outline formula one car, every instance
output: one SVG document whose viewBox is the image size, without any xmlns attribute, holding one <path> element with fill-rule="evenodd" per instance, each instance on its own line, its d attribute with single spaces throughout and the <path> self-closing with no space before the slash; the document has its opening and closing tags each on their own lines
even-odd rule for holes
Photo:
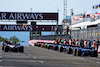
<svg viewBox="0 0 100 67">
<path fill-rule="evenodd" d="M 97 57 L 98 55 L 98 54 L 97 50 L 93 49 L 93 47 L 84 47 L 86 48 L 82 48 L 76 49 L 74 53 L 78 56 L 89 56 L 90 55 L 92 57 Z"/>
<path fill-rule="evenodd" d="M 39 47 L 43 46 L 41 45 L 45 43 L 43 42 L 38 42 L 36 43 L 38 47 Z"/>
<path fill-rule="evenodd" d="M 22 46 L 19 45 L 21 44 L 16 44 L 16 42 L 11 42 L 7 40 L 4 40 L 6 41 L 2 43 L 2 50 L 4 50 L 6 52 L 10 51 L 17 52 L 17 51 L 24 52 L 24 47 Z"/>
<path fill-rule="evenodd" d="M 62 45 L 58 45 L 58 48 L 59 52 L 62 52 L 67 50 L 65 49 L 71 46 L 66 44 L 60 44 Z"/>
<path fill-rule="evenodd" d="M 65 52 L 65 50 L 68 54 L 72 54 L 73 52 L 74 47 L 75 48 L 79 48 L 79 46 L 74 46 L 67 44 L 63 44 L 58 46 L 59 52 Z"/>
<path fill-rule="evenodd" d="M 46 47 L 47 49 L 51 49 L 52 48 L 52 44 L 54 43 L 46 43 Z"/>
<path fill-rule="evenodd" d="M 51 47 L 51 49 L 56 50 L 58 50 L 58 45 L 57 44 L 53 44 L 49 47 Z"/>
</svg>

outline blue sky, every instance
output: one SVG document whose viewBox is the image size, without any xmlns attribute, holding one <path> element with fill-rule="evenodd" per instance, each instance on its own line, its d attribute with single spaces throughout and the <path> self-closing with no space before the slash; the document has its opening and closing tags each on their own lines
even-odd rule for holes
<svg viewBox="0 0 100 67">
<path fill-rule="evenodd" d="M 63 0 L 0 0 L 0 12 L 31 12 L 29 11 L 34 12 L 57 12 L 57 7 L 59 10 L 59 24 L 62 24 L 61 20 L 63 19 Z M 100 4 L 100 0 L 67 0 L 67 15 L 70 15 L 70 10 L 72 7 L 75 14 L 84 13 L 84 11 L 87 13 L 91 13 L 95 11 L 99 11 L 98 10 L 100 11 L 100 8 L 96 10 L 93 10 L 92 7 L 93 5 L 97 5 Z M 21 40 L 27 41 L 28 43 L 29 37 L 29 32 L 0 32 L 0 36 L 9 38 L 10 37 L 15 35 Z M 32 8 L 32 11 L 29 9 Z M 44 23 L 42 22 L 41 22 L 42 24 Z M 4 21 L 3 23 L 5 23 Z M 43 34 L 45 34 L 44 32 Z"/>
</svg>

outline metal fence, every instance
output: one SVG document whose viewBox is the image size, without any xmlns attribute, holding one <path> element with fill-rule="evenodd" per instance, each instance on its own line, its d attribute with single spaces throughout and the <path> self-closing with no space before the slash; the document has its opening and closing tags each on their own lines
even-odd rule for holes
<svg viewBox="0 0 100 67">
<path fill-rule="evenodd" d="M 92 40 L 96 40 L 97 38 L 100 39 L 100 27 L 94 27 L 96 28 L 91 28 L 78 30 L 73 30 L 71 31 L 71 35 L 72 39 L 84 39 L 88 40 L 88 39 L 92 41 Z"/>
</svg>

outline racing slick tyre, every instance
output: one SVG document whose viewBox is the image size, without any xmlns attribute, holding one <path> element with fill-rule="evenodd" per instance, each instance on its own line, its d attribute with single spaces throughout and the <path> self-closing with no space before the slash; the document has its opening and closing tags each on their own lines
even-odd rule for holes
<svg viewBox="0 0 100 67">
<path fill-rule="evenodd" d="M 24 52 L 24 47 L 22 45 L 19 49 L 20 52 Z"/>
<path fill-rule="evenodd" d="M 81 56 L 81 50 L 77 50 L 77 51 L 76 55 L 79 56 Z"/>
<path fill-rule="evenodd" d="M 35 46 L 37 46 L 36 42 L 34 45 Z"/>
<path fill-rule="evenodd" d="M 59 52 L 63 52 L 63 47 L 60 47 L 59 50 Z"/>
<path fill-rule="evenodd" d="M 55 50 L 55 46 L 53 46 L 53 50 Z"/>
<path fill-rule="evenodd" d="M 50 49 L 50 45 L 49 46 L 48 44 L 47 49 Z"/>
<path fill-rule="evenodd" d="M 50 49 L 53 49 L 53 46 L 50 46 Z"/>
<path fill-rule="evenodd" d="M 53 46 L 53 50 L 58 50 L 58 46 Z"/>
<path fill-rule="evenodd" d="M 14 48 L 13 52 L 17 52 L 17 48 Z"/>
<path fill-rule="evenodd" d="M 7 52 L 9 51 L 9 46 L 4 46 L 4 51 Z"/>
<path fill-rule="evenodd" d="M 46 47 L 47 49 L 47 44 Z"/>
<path fill-rule="evenodd" d="M 55 46 L 55 50 L 58 50 L 58 46 Z"/>
<path fill-rule="evenodd" d="M 73 55 L 76 56 L 77 49 L 74 49 L 73 51 Z"/>
<path fill-rule="evenodd" d="M 38 46 L 39 47 L 41 47 L 40 43 Z"/>
<path fill-rule="evenodd" d="M 70 48 L 68 48 L 67 51 L 68 54 L 71 54 L 72 53 L 72 49 Z"/>
<path fill-rule="evenodd" d="M 44 45 L 44 48 L 46 48 L 46 45 Z"/>
<path fill-rule="evenodd" d="M 44 47 L 44 45 L 41 46 Z"/>
<path fill-rule="evenodd" d="M 4 46 L 2 46 L 2 50 L 4 50 Z"/>
<path fill-rule="evenodd" d="M 96 49 L 94 52 L 93 50 L 93 57 L 98 57 L 98 53 Z"/>
<path fill-rule="evenodd" d="M 86 50 L 83 55 L 84 56 L 88 56 L 89 54 L 88 50 L 87 52 Z"/>
</svg>

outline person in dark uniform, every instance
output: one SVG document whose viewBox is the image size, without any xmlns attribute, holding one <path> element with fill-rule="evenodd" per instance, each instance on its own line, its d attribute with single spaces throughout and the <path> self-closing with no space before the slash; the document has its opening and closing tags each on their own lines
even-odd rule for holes
<svg viewBox="0 0 100 67">
<path fill-rule="evenodd" d="M 99 39 L 97 39 L 97 49 L 98 51 L 99 43 Z"/>
<path fill-rule="evenodd" d="M 90 48 L 91 46 L 91 41 L 89 39 L 87 42 L 89 46 Z"/>
<path fill-rule="evenodd" d="M 80 45 L 83 49 L 84 47 L 84 42 L 81 38 L 80 40 Z"/>
</svg>

